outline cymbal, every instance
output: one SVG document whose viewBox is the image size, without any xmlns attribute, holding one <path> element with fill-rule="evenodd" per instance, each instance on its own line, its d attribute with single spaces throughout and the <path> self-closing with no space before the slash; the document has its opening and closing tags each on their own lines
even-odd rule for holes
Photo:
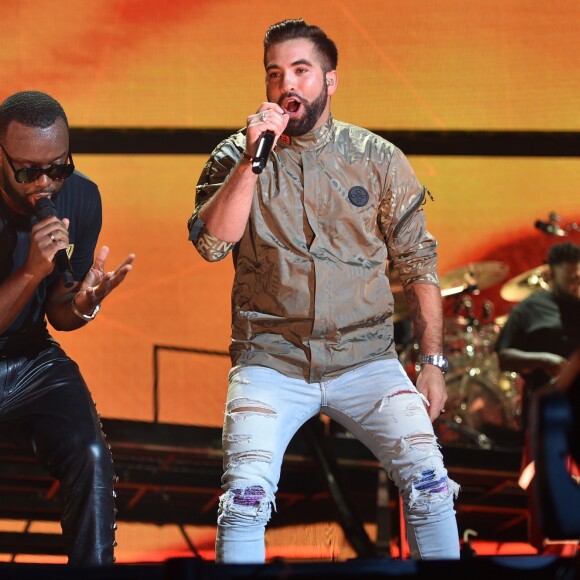
<svg viewBox="0 0 580 580">
<path fill-rule="evenodd" d="M 549 269 L 548 265 L 541 265 L 524 272 L 513 278 L 503 285 L 500 291 L 500 296 L 505 300 L 509 302 L 519 302 L 536 292 L 550 289 L 547 278 Z"/>
<path fill-rule="evenodd" d="M 440 285 L 443 297 L 459 293 L 472 286 L 475 289 L 483 290 L 491 287 L 505 279 L 510 268 L 504 263 L 499 261 L 480 261 L 471 263 L 467 265 L 459 267 L 447 273 L 440 278 Z"/>
</svg>

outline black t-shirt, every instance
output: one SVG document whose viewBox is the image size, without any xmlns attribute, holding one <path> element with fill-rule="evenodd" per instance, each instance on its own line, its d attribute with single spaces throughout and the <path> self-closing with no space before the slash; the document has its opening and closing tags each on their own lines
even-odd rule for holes
<svg viewBox="0 0 580 580">
<path fill-rule="evenodd" d="M 59 218 L 69 218 L 70 261 L 75 281 L 82 280 L 92 265 L 96 246 L 102 223 L 102 209 L 100 193 L 95 183 L 76 170 L 63 184 L 60 190 L 53 198 Z M 0 348 L 6 351 L 17 353 L 22 349 L 50 341 L 45 320 L 45 303 L 48 291 L 52 284 L 58 280 L 59 274 L 55 269 L 37 288 L 35 294 L 13 322 L 0 337 Z M 29 253 L 32 218 L 17 215 L 8 208 L 0 198 L 0 243 L 3 247 L 0 251 L 0 283 L 25 263 Z"/>
<path fill-rule="evenodd" d="M 580 300 L 571 297 L 557 298 L 551 291 L 535 293 L 513 308 L 504 327 L 501 331 L 495 346 L 496 352 L 508 348 L 513 348 L 528 352 L 548 352 L 568 358 L 580 344 L 579 336 L 580 320 Z M 548 382 L 550 377 L 540 370 L 536 370 L 524 377 L 527 387 L 534 389 Z"/>
</svg>

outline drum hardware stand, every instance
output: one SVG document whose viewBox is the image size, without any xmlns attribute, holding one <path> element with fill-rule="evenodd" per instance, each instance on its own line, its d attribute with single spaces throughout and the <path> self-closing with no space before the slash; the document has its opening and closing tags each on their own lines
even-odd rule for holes
<svg viewBox="0 0 580 580">
<path fill-rule="evenodd" d="M 494 446 L 493 442 L 484 434 L 472 428 L 465 426 L 453 419 L 448 419 L 440 416 L 436 421 L 455 431 L 465 436 L 469 440 L 475 444 L 477 448 L 488 450 L 492 449 Z"/>
<path fill-rule="evenodd" d="M 479 290 L 476 284 L 470 286 L 466 286 L 466 290 L 455 297 L 455 303 L 454 310 L 455 314 L 463 316 L 465 320 L 465 332 L 471 332 L 475 328 L 480 327 L 480 320 L 474 315 L 473 306 L 473 302 L 470 296 L 479 294 Z M 469 287 L 472 289 L 468 291 Z"/>
<path fill-rule="evenodd" d="M 458 297 L 467 294 L 471 295 L 472 294 L 476 295 L 479 294 L 480 290 L 477 284 L 466 283 L 459 286 L 445 289 L 441 289 L 441 294 L 442 298 L 446 298 L 452 296 Z"/>
<path fill-rule="evenodd" d="M 486 323 L 488 323 L 492 321 L 493 314 L 495 313 L 495 305 L 489 300 L 485 300 L 483 303 L 482 307 L 483 313 L 483 318 Z"/>
<path fill-rule="evenodd" d="M 468 528 L 464 531 L 460 551 L 460 559 L 466 559 L 473 558 L 477 556 L 477 554 L 472 545 L 470 541 L 470 536 L 478 537 L 478 533 L 474 530 Z"/>
<path fill-rule="evenodd" d="M 570 223 L 563 227 L 562 226 L 560 216 L 554 212 L 550 212 L 548 216 L 548 221 L 536 220 L 534 224 L 535 228 L 550 236 L 561 237 L 567 237 L 571 231 L 580 231 L 580 226 L 575 223 Z"/>
<path fill-rule="evenodd" d="M 353 503 L 345 492 L 345 487 L 341 481 L 340 472 L 335 454 L 328 442 L 321 427 L 319 418 L 315 417 L 305 423 L 301 428 L 300 432 L 311 453 L 314 462 L 326 483 L 328 490 L 337 510 L 340 524 L 347 539 L 359 557 L 377 557 L 377 549 L 364 528 L 363 524 L 356 514 Z"/>
</svg>

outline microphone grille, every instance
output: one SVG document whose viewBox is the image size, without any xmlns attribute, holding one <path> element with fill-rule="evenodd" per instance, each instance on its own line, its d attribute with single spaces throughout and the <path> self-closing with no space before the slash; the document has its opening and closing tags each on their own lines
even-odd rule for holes
<svg viewBox="0 0 580 580">
<path fill-rule="evenodd" d="M 56 215 L 56 209 L 51 199 L 47 197 L 43 197 L 38 200 L 35 204 L 34 209 L 35 214 L 38 220 L 40 220 Z"/>
</svg>

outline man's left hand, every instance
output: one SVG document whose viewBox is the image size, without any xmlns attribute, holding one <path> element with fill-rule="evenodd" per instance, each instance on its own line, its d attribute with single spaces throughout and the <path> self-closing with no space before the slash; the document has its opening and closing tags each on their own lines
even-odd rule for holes
<svg viewBox="0 0 580 580">
<path fill-rule="evenodd" d="M 105 263 L 109 253 L 109 247 L 103 246 L 99 251 L 95 258 L 93 265 L 81 283 L 78 291 L 74 299 L 76 307 L 83 312 L 90 312 L 115 288 L 124 280 L 127 274 L 132 268 L 132 263 L 135 259 L 135 255 L 131 254 L 113 271 L 105 272 Z"/>
<path fill-rule="evenodd" d="M 429 402 L 427 409 L 431 422 L 435 421 L 444 410 L 444 405 L 447 400 L 447 396 L 445 380 L 445 375 L 438 367 L 428 364 L 423 365 L 418 377 L 416 385 L 420 393 L 424 395 Z"/>
</svg>

